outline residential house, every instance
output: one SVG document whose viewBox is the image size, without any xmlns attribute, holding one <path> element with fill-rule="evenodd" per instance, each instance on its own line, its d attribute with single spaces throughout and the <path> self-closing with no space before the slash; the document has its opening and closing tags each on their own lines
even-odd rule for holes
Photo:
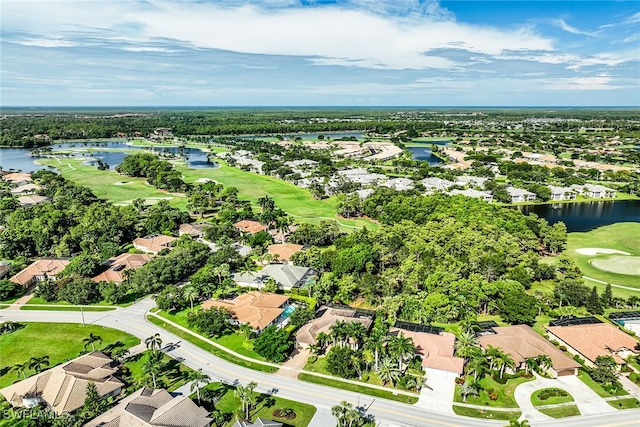
<svg viewBox="0 0 640 427">
<path fill-rule="evenodd" d="M 280 261 L 289 262 L 294 254 L 303 250 L 303 245 L 286 243 L 282 244 L 273 244 L 268 246 L 267 249 L 268 253 L 273 256 L 274 261 Z"/>
<path fill-rule="evenodd" d="M 234 323 L 239 324 L 249 324 L 254 331 L 260 331 L 267 327 L 272 325 L 283 326 L 288 322 L 288 317 L 295 308 L 289 304 L 289 297 L 288 296 L 258 291 L 253 291 L 242 294 L 231 300 L 212 299 L 203 303 L 202 309 L 208 309 L 212 307 L 218 307 L 227 309 L 232 315 Z"/>
<path fill-rule="evenodd" d="M 31 175 L 27 173 L 17 172 L 9 173 L 2 176 L 3 179 L 8 183 L 18 187 L 24 185 L 31 183 L 32 181 Z"/>
<path fill-rule="evenodd" d="M 318 166 L 319 162 L 307 159 L 301 159 L 303 160 L 298 160 L 288 161 L 284 163 L 285 165 L 290 167 L 294 169 L 305 169 L 314 168 Z"/>
<path fill-rule="evenodd" d="M 29 206 L 36 205 L 49 200 L 48 198 L 44 196 L 34 195 L 24 195 L 26 196 L 22 196 L 18 197 L 18 203 L 22 206 Z"/>
<path fill-rule="evenodd" d="M 179 236 L 186 234 L 191 235 L 195 239 L 203 239 L 207 229 L 211 228 L 213 225 L 209 223 L 197 223 L 193 224 L 181 224 L 178 232 Z"/>
<path fill-rule="evenodd" d="M 134 247 L 139 250 L 152 253 L 156 255 L 163 250 L 167 249 L 171 249 L 173 243 L 176 239 L 175 237 L 163 235 L 157 235 L 153 236 L 149 236 L 142 238 L 136 238 L 133 242 Z"/>
<path fill-rule="evenodd" d="M 551 191 L 550 200 L 572 200 L 576 198 L 577 192 L 571 188 L 565 187 L 561 187 L 553 186 L 549 185 L 548 187 Z"/>
<path fill-rule="evenodd" d="M 306 348 L 311 345 L 317 345 L 316 337 L 321 332 L 329 335 L 331 331 L 331 326 L 338 322 L 356 322 L 361 323 L 368 331 L 373 323 L 373 311 L 355 309 L 345 306 L 323 306 L 318 310 L 314 319 L 300 328 L 296 334 L 296 342 L 299 347 Z"/>
<path fill-rule="evenodd" d="M 0 262 L 0 279 L 1 279 L 8 274 L 10 269 L 10 265 L 7 263 Z"/>
<path fill-rule="evenodd" d="M 278 422 L 259 417 L 252 424 L 248 421 L 240 420 L 236 420 L 232 427 L 283 427 L 283 423 Z"/>
<path fill-rule="evenodd" d="M 12 195 L 20 195 L 34 193 L 40 188 L 38 185 L 32 183 L 28 183 L 11 189 L 10 191 Z"/>
<path fill-rule="evenodd" d="M 153 255 L 145 254 L 140 254 L 124 253 L 114 258 L 110 258 L 105 264 L 109 267 L 104 271 L 92 279 L 95 283 L 104 282 L 108 282 L 121 283 L 125 281 L 127 275 L 124 271 L 130 271 L 135 270 L 143 266 L 153 258 Z"/>
<path fill-rule="evenodd" d="M 511 187 L 506 188 L 507 193 L 511 196 L 511 203 L 525 202 L 530 201 L 534 201 L 537 197 L 535 193 L 522 189 Z"/>
<path fill-rule="evenodd" d="M 69 263 L 69 259 L 51 259 L 47 258 L 35 261 L 12 277 L 9 280 L 26 288 L 39 281 L 50 280 L 55 281 L 57 276 Z"/>
<path fill-rule="evenodd" d="M 464 189 L 466 190 L 453 189 L 448 192 L 449 195 L 461 195 L 469 197 L 478 198 L 490 203 L 493 201 L 493 195 L 488 191 L 481 191 L 473 189 Z"/>
<path fill-rule="evenodd" d="M 253 235 L 261 231 L 265 231 L 268 229 L 263 225 L 257 221 L 247 220 L 241 220 L 243 221 L 236 222 L 233 226 L 241 232 L 245 232 Z"/>
<path fill-rule="evenodd" d="M 456 178 L 455 185 L 468 186 L 484 188 L 484 186 L 488 178 L 469 176 L 464 175 Z"/>
<path fill-rule="evenodd" d="M 355 193 L 363 200 L 367 198 L 375 192 L 375 190 L 370 188 L 366 189 L 356 190 Z"/>
<path fill-rule="evenodd" d="M 493 332 L 478 338 L 480 344 L 486 351 L 490 346 L 500 349 L 511 357 L 516 362 L 516 369 L 525 369 L 525 364 L 527 359 L 545 355 L 551 359 L 551 366 L 547 371 L 554 377 L 572 375 L 577 375 L 580 364 L 571 358 L 567 356 L 550 342 L 538 334 L 530 327 L 526 325 L 513 325 L 515 326 L 495 327 L 492 328 Z"/>
<path fill-rule="evenodd" d="M 576 354 L 585 359 L 588 366 L 592 366 L 598 356 L 612 356 L 618 365 L 624 365 L 625 361 L 623 359 L 631 355 L 637 355 L 638 351 L 635 348 L 639 341 L 629 335 L 608 323 L 592 323 L 590 324 L 571 324 L 567 326 L 549 326 L 547 329 L 550 338 L 557 341 L 566 346 L 570 353 Z"/>
<path fill-rule="evenodd" d="M 420 182 L 427 190 L 444 191 L 453 186 L 454 182 L 448 180 L 435 177 L 431 177 L 421 180 Z"/>
<path fill-rule="evenodd" d="M 253 273 L 236 273 L 231 277 L 239 286 L 246 287 L 254 287 L 261 288 L 269 278 L 273 278 L 278 284 L 280 288 L 287 291 L 296 288 L 301 288 L 309 281 L 314 272 L 310 268 L 290 265 L 286 264 L 271 264 L 266 266 L 260 271 Z"/>
<path fill-rule="evenodd" d="M 616 190 L 604 186 L 598 185 L 587 184 L 583 185 L 572 185 L 571 189 L 579 193 L 581 193 L 585 196 L 591 198 L 614 198 L 616 195 Z"/>
<path fill-rule="evenodd" d="M 0 392 L 12 406 L 30 408 L 44 404 L 53 410 L 56 414 L 71 413 L 81 408 L 84 404 L 87 386 L 91 382 L 95 384 L 100 398 L 119 395 L 124 385 L 121 381 L 114 376 L 119 371 L 114 365 L 113 360 L 100 351 L 93 351 L 64 364 L 59 365 L 27 378 L 0 390 Z"/>
<path fill-rule="evenodd" d="M 388 180 L 387 176 L 382 174 L 374 173 L 369 173 L 366 169 L 360 168 L 355 169 L 351 169 L 339 171 L 338 170 L 337 175 L 341 177 L 345 180 L 351 182 L 359 183 L 363 185 L 370 185 L 379 184 L 383 182 Z"/>
<path fill-rule="evenodd" d="M 455 335 L 436 328 L 425 327 L 422 325 L 412 324 L 404 322 L 398 322 L 394 327 L 390 329 L 390 335 L 395 336 L 402 335 L 413 340 L 416 348 L 415 354 L 422 358 L 422 366 L 428 369 L 432 369 L 458 375 L 462 374 L 464 365 L 464 359 L 459 357 L 454 356 L 455 346 Z"/>
<path fill-rule="evenodd" d="M 145 386 L 125 398 L 116 406 L 85 424 L 84 427 L 203 427 L 209 427 L 212 421 L 207 410 L 195 404 L 192 400 L 185 396 L 174 396 L 163 389 L 153 389 Z"/>
<path fill-rule="evenodd" d="M 380 184 L 386 187 L 395 189 L 397 191 L 405 191 L 413 189 L 415 187 L 415 183 L 411 179 L 403 178 L 395 178 Z"/>
</svg>

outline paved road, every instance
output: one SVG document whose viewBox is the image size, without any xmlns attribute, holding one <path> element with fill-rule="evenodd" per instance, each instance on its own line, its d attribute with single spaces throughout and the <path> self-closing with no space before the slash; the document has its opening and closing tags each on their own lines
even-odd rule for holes
<svg viewBox="0 0 640 427">
<path fill-rule="evenodd" d="M 245 384 L 251 381 L 256 381 L 260 392 L 271 392 L 282 397 L 314 405 L 324 411 L 345 400 L 365 408 L 384 426 L 413 426 L 417 427 L 438 426 L 462 426 L 477 427 L 508 424 L 503 422 L 475 419 L 440 413 L 429 407 L 428 403 L 419 407 L 379 398 L 374 398 L 348 391 L 310 383 L 240 367 L 219 358 L 147 321 L 144 314 L 155 305 L 150 299 L 146 299 L 127 308 L 106 312 L 84 312 L 85 322 L 119 329 L 138 337 L 142 340 L 158 332 L 165 344 L 174 343 L 173 347 L 165 350 L 168 354 L 195 369 L 201 369 L 214 380 L 223 381 L 232 384 Z M 0 321 L 28 321 L 82 323 L 81 312 L 50 311 L 0 310 Z M 628 410 L 610 414 L 581 417 L 578 424 L 582 427 L 602 426 L 619 427 L 637 425 L 640 418 L 640 410 Z M 551 420 L 531 425 L 567 426 L 567 420 Z"/>
</svg>

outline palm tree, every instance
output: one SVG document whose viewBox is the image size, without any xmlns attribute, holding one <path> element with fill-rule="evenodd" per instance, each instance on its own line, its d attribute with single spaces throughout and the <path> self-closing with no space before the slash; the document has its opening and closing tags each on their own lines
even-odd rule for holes
<svg viewBox="0 0 640 427">
<path fill-rule="evenodd" d="M 467 372 L 473 372 L 474 382 L 477 382 L 478 378 L 482 378 L 484 376 L 487 362 L 486 359 L 482 353 L 477 353 L 467 362 L 466 367 Z"/>
<path fill-rule="evenodd" d="M 388 337 L 383 331 L 374 328 L 374 329 L 367 339 L 365 343 L 365 348 L 372 350 L 374 353 L 374 357 L 375 361 L 374 366 L 374 371 L 377 371 L 379 366 L 379 354 L 384 348 L 387 341 Z"/>
<path fill-rule="evenodd" d="M 184 287 L 183 292 L 183 296 L 190 301 L 190 312 L 193 312 L 194 305 L 194 301 L 199 297 L 199 293 L 196 287 L 192 285 L 189 285 Z"/>
<path fill-rule="evenodd" d="M 147 361 L 142 365 L 143 371 L 144 371 L 151 375 L 154 389 L 158 388 L 157 387 L 157 381 L 156 383 L 157 376 L 161 374 L 165 366 L 163 359 L 163 355 L 159 352 L 153 352 L 149 353 Z"/>
<path fill-rule="evenodd" d="M 502 378 L 506 368 L 514 369 L 516 364 L 514 360 L 511 356 L 506 353 L 503 353 L 498 362 L 501 365 L 500 370 L 500 378 Z"/>
<path fill-rule="evenodd" d="M 316 336 L 316 341 L 322 350 L 323 350 L 331 339 L 329 335 L 324 332 L 319 332 Z"/>
<path fill-rule="evenodd" d="M 17 372 L 18 376 L 22 375 L 24 380 L 25 378 L 26 380 L 26 376 L 25 372 L 29 367 L 29 362 L 26 362 L 22 363 L 14 364 L 9 371 L 13 372 Z"/>
<path fill-rule="evenodd" d="M 267 195 L 265 195 L 265 196 L 258 199 L 258 203 L 261 207 L 263 213 L 266 211 L 272 211 L 275 207 L 275 203 L 273 199 Z"/>
<path fill-rule="evenodd" d="M 392 337 L 389 340 L 387 347 L 390 353 L 398 358 L 398 368 L 401 372 L 403 369 L 403 361 L 408 358 L 415 354 L 416 347 L 414 343 L 412 338 L 403 336 L 405 335 L 401 331 L 398 336 Z"/>
<path fill-rule="evenodd" d="M 525 360 L 525 369 L 526 373 L 533 372 L 539 367 L 539 365 L 538 360 L 534 357 L 530 357 L 526 359 Z"/>
<path fill-rule="evenodd" d="M 145 339 L 145 344 L 148 350 L 149 349 L 150 349 L 155 352 L 160 350 L 162 346 L 163 341 L 159 333 L 157 333 Z"/>
<path fill-rule="evenodd" d="M 494 370 L 497 360 L 498 359 L 500 358 L 502 353 L 501 350 L 490 345 L 489 345 L 485 352 L 485 355 L 490 364 L 489 368 L 490 370 Z"/>
<path fill-rule="evenodd" d="M 49 357 L 50 356 L 47 355 L 40 357 L 32 357 L 29 362 L 29 368 L 34 369 L 36 373 L 38 373 L 42 371 L 42 367 L 45 366 L 49 366 Z"/>
<path fill-rule="evenodd" d="M 251 259 L 247 258 L 243 264 L 239 267 L 239 272 L 242 274 L 247 274 L 249 277 L 250 284 L 251 283 L 255 275 L 254 273 L 257 271 L 257 266 Z M 258 290 L 260 290 L 260 282 L 258 282 Z"/>
<path fill-rule="evenodd" d="M 379 369 L 376 371 L 380 378 L 384 383 L 385 386 L 390 381 L 394 386 L 396 381 L 400 378 L 400 370 L 394 366 L 392 360 L 388 358 L 384 358 L 380 364 Z"/>
<path fill-rule="evenodd" d="M 362 360 L 365 364 L 366 370 L 370 370 L 372 365 L 373 364 L 375 360 L 374 354 L 370 349 L 366 349 L 362 351 Z"/>
<path fill-rule="evenodd" d="M 467 362 L 473 351 L 472 349 L 479 347 L 479 342 L 474 332 L 470 330 L 466 330 L 459 335 L 456 344 L 456 351 L 458 357 L 463 357 Z"/>
<path fill-rule="evenodd" d="M 463 397 L 463 402 L 466 402 L 468 395 L 472 395 L 477 396 L 478 394 L 477 390 L 470 384 L 468 382 L 464 382 L 466 383 L 462 384 L 459 390 L 459 394 Z"/>
<path fill-rule="evenodd" d="M 366 329 L 362 323 L 353 321 L 346 324 L 345 331 L 347 336 L 351 342 L 353 350 L 358 350 L 360 346 L 360 342 L 362 338 L 366 333 Z"/>
<path fill-rule="evenodd" d="M 518 419 L 512 419 L 514 420 L 510 420 L 508 426 L 504 426 L 507 427 L 530 427 L 528 420 L 524 419 L 521 421 L 516 420 Z"/>
<path fill-rule="evenodd" d="M 330 335 L 332 339 L 334 345 L 337 344 L 342 347 L 347 333 L 346 328 L 346 322 L 342 321 L 337 321 L 330 326 Z"/>
<path fill-rule="evenodd" d="M 210 379 L 210 377 L 202 372 L 202 369 L 196 370 L 198 371 L 193 370 L 189 372 L 187 379 L 192 382 L 191 386 L 191 390 L 192 394 L 195 388 L 196 394 L 197 392 L 198 403 L 200 403 L 200 391 L 201 385 L 205 385 Z"/>
<path fill-rule="evenodd" d="M 251 407 L 253 396 L 253 390 L 257 387 L 257 383 L 251 382 L 245 386 L 238 386 L 234 392 L 234 395 L 241 400 L 242 408 L 244 414 L 246 419 L 249 419 L 249 411 Z"/>
<path fill-rule="evenodd" d="M 542 354 L 536 358 L 536 361 L 539 367 L 542 371 L 545 371 L 551 367 L 552 367 L 553 363 L 551 358 L 548 355 Z"/>
<path fill-rule="evenodd" d="M 230 267 L 228 263 L 224 263 L 220 265 L 215 267 L 214 266 L 213 273 L 217 275 L 218 279 L 218 283 L 222 283 L 223 279 L 223 277 L 225 278 L 229 275 L 230 271 Z"/>
<path fill-rule="evenodd" d="M 349 412 L 353 410 L 353 405 L 346 401 L 341 401 L 340 405 L 336 405 L 332 407 L 331 411 L 333 416 L 337 419 L 337 427 L 347 427 L 347 417 Z M 349 414 L 350 416 L 353 414 Z"/>
<path fill-rule="evenodd" d="M 95 351 L 95 343 L 97 342 L 102 343 L 103 339 L 99 336 L 92 333 L 89 333 L 89 337 L 84 339 L 83 338 L 84 347 L 85 351 L 90 344 L 92 348 L 92 351 Z"/>
</svg>

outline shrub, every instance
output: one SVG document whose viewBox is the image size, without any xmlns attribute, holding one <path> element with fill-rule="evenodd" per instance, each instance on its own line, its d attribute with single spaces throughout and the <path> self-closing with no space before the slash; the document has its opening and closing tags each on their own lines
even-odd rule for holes
<svg viewBox="0 0 640 427">
<path fill-rule="evenodd" d="M 498 393 L 496 392 L 491 392 L 489 395 L 490 400 L 495 401 L 498 399 Z"/>
<path fill-rule="evenodd" d="M 567 347 L 563 345 L 560 345 L 559 348 L 561 351 L 567 351 Z"/>
<path fill-rule="evenodd" d="M 502 385 L 506 384 L 509 378 L 509 376 L 508 375 L 504 375 L 501 379 L 499 374 L 494 372 L 494 373 L 492 376 L 493 380 Z"/>
<path fill-rule="evenodd" d="M 311 363 L 315 363 L 317 361 L 318 357 L 314 355 L 308 358 L 308 361 Z"/>
<path fill-rule="evenodd" d="M 547 389 L 543 390 L 538 393 L 538 399 L 541 400 L 546 400 L 551 397 L 564 397 L 568 396 L 568 394 L 565 390 L 554 388 L 552 389 Z"/>
</svg>

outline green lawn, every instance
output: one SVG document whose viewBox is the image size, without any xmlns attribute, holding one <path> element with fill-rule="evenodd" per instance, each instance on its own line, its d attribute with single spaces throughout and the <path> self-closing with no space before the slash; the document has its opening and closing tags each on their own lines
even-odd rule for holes
<svg viewBox="0 0 640 427">
<path fill-rule="evenodd" d="M 501 420 L 509 420 L 518 419 L 521 415 L 521 411 L 496 411 L 481 409 L 471 408 L 460 406 L 454 404 L 452 408 L 454 412 L 458 415 L 470 417 L 479 418 Z"/>
<path fill-rule="evenodd" d="M 613 407 L 622 410 L 627 409 L 631 409 L 640 407 L 640 402 L 638 399 L 634 398 L 627 398 L 629 399 L 624 399 L 609 401 L 606 402 Z"/>
<path fill-rule="evenodd" d="M 237 333 L 233 333 L 217 338 L 207 338 L 239 354 L 258 360 L 264 361 L 265 359 L 254 351 L 253 350 L 253 340 L 247 340 L 244 336 Z M 186 328 L 188 328 L 187 318 L 190 308 L 170 314 L 164 311 L 158 311 L 157 314 L 162 317 L 180 325 Z M 196 306 L 193 311 L 197 310 Z M 198 333 L 195 329 L 194 332 Z"/>
<path fill-rule="evenodd" d="M 586 372 L 580 369 L 577 377 L 581 380 L 601 397 L 605 397 L 622 396 L 628 395 L 628 393 L 621 387 L 617 390 L 616 394 L 612 394 L 608 392 L 604 389 L 602 385 L 593 380 Z"/>
<path fill-rule="evenodd" d="M 610 283 L 622 285 L 638 289 L 638 292 L 613 287 L 614 295 L 623 296 L 640 295 L 640 277 L 613 273 L 601 270 L 591 265 L 589 261 L 595 259 L 605 259 L 612 256 L 607 254 L 589 255 L 578 254 L 575 249 L 586 248 L 601 248 L 614 249 L 627 252 L 633 256 L 640 256 L 640 239 L 636 238 L 640 235 L 640 223 L 618 223 L 611 225 L 597 228 L 588 232 L 579 232 L 569 233 L 565 254 L 575 262 L 585 276 Z M 605 285 L 590 281 L 585 282 L 590 286 L 596 285 L 601 293 Z"/>
<path fill-rule="evenodd" d="M 553 389 L 542 389 L 538 390 L 531 395 L 531 401 L 534 406 L 539 406 L 572 402 L 575 400 L 569 393 L 564 390 L 567 396 L 552 396 L 542 401 L 539 397 L 542 392 L 548 390 L 555 390 Z M 554 389 L 557 390 L 562 390 L 560 389 Z"/>
<path fill-rule="evenodd" d="M 544 414 L 553 418 L 560 418 L 576 416 L 582 415 L 576 405 L 567 405 L 553 408 L 539 409 L 540 412 Z"/>
<path fill-rule="evenodd" d="M 128 348 L 139 344 L 140 340 L 126 333 L 114 329 L 93 325 L 84 326 L 76 324 L 54 323 L 24 323 L 25 327 L 11 333 L 0 335 L 0 388 L 11 384 L 19 379 L 17 373 L 8 371 L 13 365 L 26 362 L 33 357 L 49 356 L 50 366 L 54 366 L 74 358 L 83 350 L 83 340 L 91 333 L 99 336 L 103 339 L 103 343 L 96 343 L 96 349 L 100 349 L 106 346 L 120 341 Z M 33 374 L 32 369 L 25 372 L 28 376 Z"/>
<path fill-rule="evenodd" d="M 156 382 L 157 388 L 165 388 L 169 391 L 172 391 L 187 383 L 187 376 L 191 369 L 172 358 L 167 355 L 163 355 L 163 361 L 166 365 L 162 375 L 156 378 Z M 130 358 L 126 361 L 125 366 L 130 372 L 132 382 L 139 384 L 146 384 L 153 387 L 152 379 L 144 371 L 144 365 L 147 361 L 151 351 L 147 350 Z"/>
<path fill-rule="evenodd" d="M 282 422 L 285 426 L 306 427 L 310 422 L 317 410 L 314 406 L 282 398 L 276 396 L 258 393 L 254 392 L 254 407 L 250 412 L 250 417 L 253 421 L 258 417 L 269 419 Z M 241 402 L 234 394 L 235 387 L 219 383 L 210 383 L 205 388 L 213 393 L 219 399 L 215 405 L 215 408 L 225 414 L 229 420 L 224 426 L 231 426 L 235 421 L 235 415 L 241 408 Z M 290 408 L 295 411 L 296 417 L 292 420 L 276 417 L 274 411 L 286 408 Z M 197 396 L 194 394 L 190 396 L 197 403 Z M 205 392 L 201 391 L 201 397 Z"/>
<path fill-rule="evenodd" d="M 196 345 L 216 356 L 222 359 L 226 360 L 239 366 L 265 372 L 275 372 L 277 368 L 244 360 L 232 355 L 227 352 L 216 347 L 171 325 L 164 321 L 153 316 L 148 316 L 148 320 L 152 323 L 157 325 L 179 337 Z"/>
<path fill-rule="evenodd" d="M 355 392 L 368 395 L 410 404 L 416 403 L 418 399 L 418 395 L 412 396 L 401 394 L 396 394 L 392 391 L 381 390 L 369 387 L 367 387 L 363 382 L 363 385 L 358 385 L 341 381 L 333 378 L 329 379 L 309 374 L 302 373 L 297 376 L 299 380 L 327 386 Z"/>
<path fill-rule="evenodd" d="M 525 382 L 532 381 L 535 377 L 528 378 L 524 377 L 519 377 L 508 380 L 505 385 L 500 384 L 487 375 L 478 382 L 483 389 L 479 391 L 479 396 L 468 396 L 465 403 L 490 407 L 519 408 L 514 397 L 514 391 L 517 386 Z M 454 402 L 462 403 L 463 399 L 459 392 L 461 386 L 456 384 L 456 390 L 454 396 Z M 495 401 L 490 399 L 488 389 L 493 389 L 493 391 L 498 393 L 498 397 Z"/>
</svg>

